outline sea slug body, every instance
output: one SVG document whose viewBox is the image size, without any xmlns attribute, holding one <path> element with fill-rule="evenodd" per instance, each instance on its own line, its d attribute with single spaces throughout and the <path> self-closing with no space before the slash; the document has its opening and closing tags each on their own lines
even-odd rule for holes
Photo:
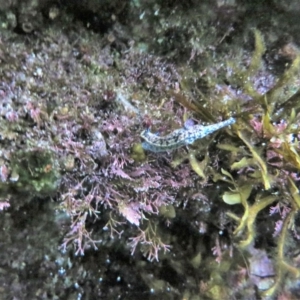
<svg viewBox="0 0 300 300">
<path fill-rule="evenodd" d="M 206 126 L 198 125 L 191 126 L 178 129 L 167 135 L 162 137 L 152 133 L 148 130 L 144 130 L 141 134 L 141 136 L 144 141 L 142 144 L 143 149 L 153 152 L 161 152 L 173 150 L 189 144 L 192 144 L 195 140 L 200 139 L 222 128 L 233 124 L 236 122 L 235 118 L 229 118 L 229 119 L 218 123 Z"/>
</svg>

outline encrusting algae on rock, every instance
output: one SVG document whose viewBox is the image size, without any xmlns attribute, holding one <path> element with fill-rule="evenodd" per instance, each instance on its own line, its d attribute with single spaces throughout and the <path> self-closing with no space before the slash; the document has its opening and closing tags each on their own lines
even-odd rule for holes
<svg viewBox="0 0 300 300">
<path fill-rule="evenodd" d="M 48 200 L 60 213 L 53 212 L 59 224 L 63 253 L 73 247 L 75 254 L 86 255 L 84 259 L 56 252 L 42 258 L 33 265 L 25 261 L 36 257 L 31 244 L 21 260 L 7 258 L 2 265 L 31 272 L 44 259 L 39 275 L 57 271 L 58 263 L 65 257 L 64 269 L 59 269 L 60 281 L 46 277 L 49 294 L 65 299 L 67 294 L 56 295 L 56 291 L 66 291 L 65 284 L 76 284 L 78 294 L 85 289 L 77 284 L 91 282 L 92 296 L 115 299 L 125 294 L 133 299 L 137 290 L 147 297 L 200 299 L 256 299 L 275 296 L 282 286 L 296 287 L 295 277 L 299 277 L 299 259 L 296 252 L 299 239 L 299 172 L 300 168 L 299 129 L 299 56 L 295 55 L 282 75 L 276 75 L 264 63 L 269 50 L 258 30 L 254 31 L 254 51 L 252 55 L 240 45 L 251 48 L 252 43 L 237 43 L 233 39 L 239 30 L 229 31 L 220 37 L 217 26 L 207 33 L 205 24 L 212 24 L 194 13 L 191 23 L 178 9 L 183 1 L 146 2 L 126 6 L 126 12 L 139 5 L 136 22 L 132 28 L 136 29 L 146 25 L 139 33 L 146 40 L 145 32 L 152 29 L 147 20 L 151 19 L 159 28 L 159 39 L 154 39 L 162 54 L 171 44 L 178 47 L 178 35 L 187 40 L 183 52 L 188 55 L 186 61 L 177 56 L 182 50 L 175 46 L 168 57 L 158 57 L 157 52 L 140 51 L 138 37 L 134 43 L 116 26 L 102 39 L 76 24 L 44 28 L 40 34 L 16 38 L 1 36 L 0 47 L 1 78 L 0 97 L 0 130 L 1 140 L 0 163 L 1 209 L 11 206 L 5 218 L 13 223 L 15 214 L 21 218 L 20 228 L 41 216 L 40 211 L 33 211 L 29 219 L 26 208 L 34 203 L 43 204 Z M 9 226 L 3 222 L 2 244 L 14 250 L 16 239 L 8 237 Z M 34 237 L 27 232 L 49 231 L 35 221 L 33 227 L 25 227 L 26 241 Z M 189 118 L 202 121 L 207 126 L 186 124 L 181 128 L 182 122 Z M 113 23 L 121 17 L 121 9 L 108 20 Z M 24 191 L 32 197 L 25 203 L 20 195 Z M 144 128 L 149 128 L 160 135 L 145 131 L 139 135 Z M 146 5 L 145 14 L 140 15 L 141 7 Z M 42 287 L 31 298 L 45 291 Z M 274 267 L 267 270 L 265 260 Z M 174 57 L 181 61 L 176 67 Z M 176 13 L 170 15 L 170 5 Z M 179 18 L 186 18 L 186 26 Z M 170 16 L 172 22 L 163 22 Z M 127 17 L 126 25 L 133 20 Z M 248 36 L 240 36 L 244 42 Z M 72 282 L 70 273 L 75 274 Z"/>
</svg>

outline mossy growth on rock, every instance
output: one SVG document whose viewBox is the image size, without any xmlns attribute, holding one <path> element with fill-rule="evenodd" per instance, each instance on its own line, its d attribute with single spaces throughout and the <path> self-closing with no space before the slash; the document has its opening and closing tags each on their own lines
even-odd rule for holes
<svg viewBox="0 0 300 300">
<path fill-rule="evenodd" d="M 26 150 L 21 150 L 16 152 L 12 154 L 12 168 L 11 181 L 15 187 L 19 190 L 30 192 L 41 195 L 42 194 L 48 194 L 55 191 L 57 187 L 58 181 L 60 176 L 59 174 L 58 165 L 54 159 L 54 155 L 51 151 L 39 148 L 34 149 Z"/>
</svg>

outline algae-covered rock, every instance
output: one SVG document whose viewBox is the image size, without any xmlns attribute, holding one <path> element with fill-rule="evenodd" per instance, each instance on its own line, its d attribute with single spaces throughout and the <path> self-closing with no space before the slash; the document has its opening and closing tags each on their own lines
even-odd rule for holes
<svg viewBox="0 0 300 300">
<path fill-rule="evenodd" d="M 35 149 L 25 150 L 26 151 L 21 150 L 16 152 L 12 155 L 12 161 L 11 165 L 13 178 L 9 181 L 19 190 L 31 192 L 41 195 L 42 194 L 48 194 L 55 191 L 57 187 L 58 181 L 60 177 L 57 161 L 54 158 L 54 154 L 49 150 L 38 148 Z"/>
</svg>

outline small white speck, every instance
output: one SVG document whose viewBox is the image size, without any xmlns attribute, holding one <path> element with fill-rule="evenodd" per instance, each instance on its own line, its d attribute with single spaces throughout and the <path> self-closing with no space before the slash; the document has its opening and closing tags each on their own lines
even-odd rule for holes
<svg viewBox="0 0 300 300">
<path fill-rule="evenodd" d="M 139 17 L 140 19 L 141 20 L 142 20 L 145 14 L 145 11 L 141 13 Z"/>
</svg>

